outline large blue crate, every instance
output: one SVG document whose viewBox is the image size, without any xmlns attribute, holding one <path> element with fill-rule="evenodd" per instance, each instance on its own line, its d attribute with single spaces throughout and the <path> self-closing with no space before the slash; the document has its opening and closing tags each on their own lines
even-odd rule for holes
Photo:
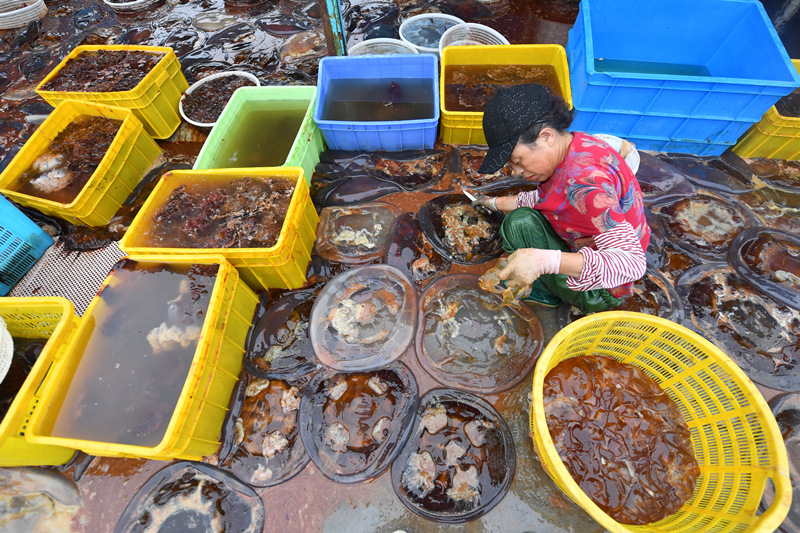
<svg viewBox="0 0 800 533">
<path fill-rule="evenodd" d="M 570 30 L 567 48 L 573 104 L 584 109 L 630 112 L 755 122 L 779 99 L 800 85 L 800 79 L 761 4 L 755 0 L 582 0 L 575 26 Z"/>
<path fill-rule="evenodd" d="M 5 198 L 0 195 L 0 296 L 5 296 L 28 271 L 53 243 L 53 239 L 20 211 Z"/>
<path fill-rule="evenodd" d="M 599 129 L 591 127 L 588 122 L 583 122 L 578 114 L 570 127 L 570 131 L 580 131 L 592 134 L 610 133 L 634 143 L 637 149 L 659 152 L 674 152 L 692 154 L 700 156 L 711 156 L 720 155 L 730 147 L 735 145 L 737 141 L 729 142 L 712 142 L 704 140 L 652 136 L 614 133 L 604 128 Z"/>
<path fill-rule="evenodd" d="M 613 111 L 609 112 L 575 107 L 575 117 L 572 124 L 572 129 L 594 133 L 608 133 L 622 138 L 635 137 L 644 137 L 670 139 L 687 139 L 705 143 L 720 143 L 735 144 L 741 135 L 752 126 L 754 122 L 660 114 L 629 112 L 631 111 Z"/>
<path fill-rule="evenodd" d="M 439 116 L 439 102 L 438 65 L 437 57 L 432 54 L 413 54 L 409 55 L 374 55 L 327 57 L 320 60 L 318 79 L 318 90 L 314 115 L 314 119 L 321 131 L 329 148 L 340 150 L 379 151 L 397 151 L 432 148 L 436 139 Z M 320 116 L 331 79 L 372 79 L 376 78 L 400 79 L 407 78 L 423 78 L 430 79 L 433 95 L 433 109 L 431 118 L 415 120 L 361 122 L 323 120 Z"/>
</svg>

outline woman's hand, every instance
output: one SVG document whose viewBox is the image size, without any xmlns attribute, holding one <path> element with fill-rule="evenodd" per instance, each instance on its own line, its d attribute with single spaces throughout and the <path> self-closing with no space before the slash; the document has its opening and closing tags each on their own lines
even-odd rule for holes
<svg viewBox="0 0 800 533">
<path fill-rule="evenodd" d="M 515 288 L 529 286 L 540 276 L 544 274 L 555 274 L 559 273 L 561 262 L 561 251 L 531 248 L 515 250 L 509 257 L 507 266 L 497 274 L 500 279 L 506 281 L 506 285 L 511 288 Z"/>
<path fill-rule="evenodd" d="M 508 196 L 494 197 L 486 196 L 468 189 L 463 189 L 477 197 L 472 206 L 482 206 L 492 211 L 500 211 L 506 213 L 508 213 L 516 208 L 516 196 Z"/>
</svg>

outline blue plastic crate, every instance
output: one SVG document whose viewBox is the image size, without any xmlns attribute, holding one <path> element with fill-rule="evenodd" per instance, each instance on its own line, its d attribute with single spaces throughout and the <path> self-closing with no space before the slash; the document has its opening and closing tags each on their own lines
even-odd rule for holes
<svg viewBox="0 0 800 533">
<path fill-rule="evenodd" d="M 648 150 L 658 152 L 672 152 L 692 154 L 700 156 L 713 156 L 720 155 L 726 150 L 737 143 L 733 142 L 711 142 L 699 140 L 627 135 L 626 136 L 616 135 L 635 144 L 636 148 L 642 150 Z M 589 128 L 583 128 L 581 124 L 574 121 L 570 129 L 572 131 L 581 131 L 592 134 L 609 133 L 608 131 L 600 130 L 593 130 Z"/>
<path fill-rule="evenodd" d="M 436 139 L 439 114 L 438 60 L 434 54 L 414 54 L 410 55 L 375 55 L 327 57 L 320 60 L 317 98 L 314 113 L 314 119 L 321 131 L 329 148 L 340 150 L 379 151 L 396 151 L 432 148 Z M 331 79 L 373 79 L 377 78 L 399 80 L 406 78 L 419 78 L 430 79 L 433 97 L 433 108 L 431 118 L 412 120 L 373 122 L 323 120 L 320 116 Z"/>
<path fill-rule="evenodd" d="M 755 122 L 779 99 L 800 85 L 800 79 L 761 4 L 756 0 L 582 0 L 575 26 L 570 30 L 567 48 L 573 104 L 583 109 L 618 111 Z"/>
<path fill-rule="evenodd" d="M 28 271 L 53 243 L 53 239 L 6 199 L 0 195 L 0 296 L 5 296 Z"/>
<path fill-rule="evenodd" d="M 630 137 L 626 139 L 636 145 L 637 149 L 659 152 L 681 153 L 698 155 L 699 156 L 716 156 L 720 155 L 736 143 L 714 143 L 690 140 L 635 137 Z"/>
<path fill-rule="evenodd" d="M 742 121 L 657 114 L 647 114 L 625 111 L 613 111 L 609 112 L 576 107 L 572 128 L 581 131 L 612 134 L 622 138 L 637 137 L 672 139 L 689 139 L 704 143 L 720 143 L 735 144 L 741 135 L 745 133 L 755 122 L 749 121 Z"/>
</svg>

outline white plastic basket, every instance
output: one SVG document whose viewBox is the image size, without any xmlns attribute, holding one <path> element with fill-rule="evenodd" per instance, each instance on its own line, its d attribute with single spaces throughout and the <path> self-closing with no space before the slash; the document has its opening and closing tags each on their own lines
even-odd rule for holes
<svg viewBox="0 0 800 533">
<path fill-rule="evenodd" d="M 115 11 L 122 13 L 128 13 L 139 12 L 161 1 L 162 0 L 137 0 L 126 2 L 113 2 L 109 0 L 103 0 L 105 4 Z"/>
<path fill-rule="evenodd" d="M 501 34 L 495 30 L 487 26 L 475 23 L 464 23 L 449 28 L 443 35 L 440 41 L 439 48 L 440 53 L 446 46 L 489 45 L 510 45 L 509 41 Z"/>
<path fill-rule="evenodd" d="M 0 0 L 0 30 L 17 28 L 26 26 L 29 22 L 36 20 L 42 17 L 48 12 L 44 0 L 39 0 L 32 2 L 29 0 Z"/>
<path fill-rule="evenodd" d="M 401 40 L 408 43 L 421 53 L 431 53 L 439 55 L 439 47 L 435 48 L 420 46 L 408 38 L 408 28 L 416 22 L 433 21 L 442 21 L 456 25 L 463 24 L 463 20 L 455 16 L 439 13 L 428 13 L 413 16 L 406 19 L 402 23 L 399 29 L 399 35 Z"/>
<path fill-rule="evenodd" d="M 408 54 L 419 54 L 418 49 L 410 43 L 398 39 L 386 38 L 375 38 L 366 40 L 352 46 L 348 51 L 348 55 L 366 55 L 370 54 L 379 55 Z"/>
<path fill-rule="evenodd" d="M 0 317 L 0 384 L 6 376 L 11 364 L 13 355 L 13 340 L 2 317 Z"/>
<path fill-rule="evenodd" d="M 185 91 L 180 100 L 179 105 L 179 111 L 182 118 L 192 125 L 199 127 L 204 127 L 208 128 L 213 127 L 216 123 L 216 121 L 212 123 L 203 123 L 197 122 L 189 118 L 184 111 L 183 105 L 184 99 L 187 95 L 189 95 L 199 87 L 212 80 L 229 76 L 236 76 L 243 77 L 253 82 L 256 86 L 260 86 L 260 82 L 257 77 L 250 73 L 242 71 L 229 71 L 225 72 L 221 72 L 210 75 L 199 80 L 193 84 Z"/>
</svg>

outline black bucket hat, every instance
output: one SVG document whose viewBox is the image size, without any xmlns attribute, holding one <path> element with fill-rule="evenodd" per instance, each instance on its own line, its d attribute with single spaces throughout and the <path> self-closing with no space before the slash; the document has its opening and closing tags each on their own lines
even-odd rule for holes
<svg viewBox="0 0 800 533">
<path fill-rule="evenodd" d="M 497 172 L 508 161 L 521 134 L 550 111 L 552 105 L 549 91 L 544 85 L 534 84 L 517 85 L 497 91 L 485 108 L 483 119 L 483 130 L 489 149 L 479 169 L 480 173 L 489 174 Z"/>
</svg>

